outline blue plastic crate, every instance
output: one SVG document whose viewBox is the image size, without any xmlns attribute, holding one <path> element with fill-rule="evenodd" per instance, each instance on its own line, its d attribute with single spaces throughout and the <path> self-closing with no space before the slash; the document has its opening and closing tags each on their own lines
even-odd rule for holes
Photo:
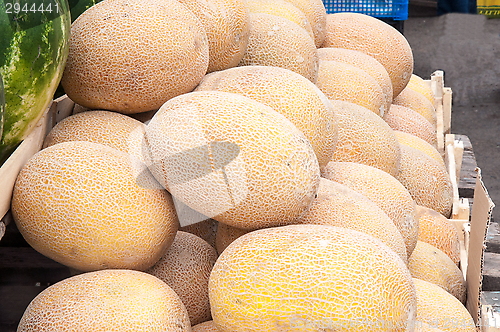
<svg viewBox="0 0 500 332">
<path fill-rule="evenodd" d="M 342 12 L 354 12 L 368 15 L 379 18 L 389 18 L 395 20 L 406 20 L 408 17 L 408 0 L 323 0 L 324 5 L 328 14 Z"/>
</svg>

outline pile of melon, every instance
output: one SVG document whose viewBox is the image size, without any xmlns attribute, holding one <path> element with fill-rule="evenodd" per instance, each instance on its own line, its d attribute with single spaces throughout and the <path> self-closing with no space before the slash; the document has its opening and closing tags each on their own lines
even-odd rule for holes
<svg viewBox="0 0 500 332">
<path fill-rule="evenodd" d="M 62 81 L 67 96 L 86 110 L 61 120 L 47 136 L 42 150 L 29 160 L 17 177 L 11 207 L 17 226 L 28 243 L 40 253 L 71 268 L 76 275 L 46 288 L 27 307 L 17 331 L 424 331 L 475 331 L 473 319 L 464 306 L 466 293 L 463 275 L 459 268 L 459 241 L 456 229 L 448 220 L 453 199 L 450 178 L 436 146 L 436 116 L 432 91 L 413 71 L 412 50 L 403 35 L 389 25 L 373 17 L 351 13 L 327 14 L 321 0 L 153 0 L 103 0 L 83 13 L 72 25 L 69 56 Z"/>
</svg>

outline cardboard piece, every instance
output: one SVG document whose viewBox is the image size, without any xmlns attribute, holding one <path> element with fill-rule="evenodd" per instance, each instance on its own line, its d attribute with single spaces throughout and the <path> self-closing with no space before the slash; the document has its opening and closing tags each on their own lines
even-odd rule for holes
<svg viewBox="0 0 500 332">
<path fill-rule="evenodd" d="M 482 281 L 483 256 L 484 252 L 484 243 L 488 226 L 491 220 L 491 216 L 494 205 L 485 187 L 481 177 L 481 170 L 476 167 L 477 177 L 471 214 L 469 241 L 468 250 L 468 260 L 466 273 L 467 299 L 466 307 L 471 314 L 476 324 L 480 325 L 481 320 L 480 309 L 480 301 Z"/>
</svg>

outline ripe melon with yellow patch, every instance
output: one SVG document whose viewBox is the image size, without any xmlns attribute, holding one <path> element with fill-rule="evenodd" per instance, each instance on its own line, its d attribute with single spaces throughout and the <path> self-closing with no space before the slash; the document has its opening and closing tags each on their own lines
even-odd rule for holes
<svg viewBox="0 0 500 332">
<path fill-rule="evenodd" d="M 248 11 L 252 13 L 263 13 L 282 17 L 291 21 L 295 23 L 305 29 L 314 41 L 315 37 L 311 25 L 303 12 L 289 1 L 281 0 L 275 0 L 271 1 L 265 0 L 245 0 Z"/>
<path fill-rule="evenodd" d="M 238 66 L 258 65 L 279 67 L 288 69 L 300 74 L 313 82 L 316 82 L 318 71 L 318 62 L 317 51 L 313 41 L 307 32 L 303 28 L 291 21 L 279 16 L 272 15 L 261 13 L 250 13 L 250 34 L 248 47 Z"/>
<path fill-rule="evenodd" d="M 12 212 L 17 226 L 24 238 L 35 250 L 60 263 L 80 271 L 87 271 L 111 268 L 122 268 L 144 270 L 155 264 L 171 244 L 178 228 L 178 221 L 171 195 L 160 186 L 142 163 L 134 163 L 128 154 L 106 146 L 90 142 L 79 141 L 60 143 L 42 150 L 33 156 L 25 165 L 17 177 L 12 200 Z M 141 183 L 137 179 L 138 170 L 142 174 Z"/>
<path fill-rule="evenodd" d="M 433 92 L 429 84 L 424 81 L 421 77 L 415 74 L 412 74 L 412 75 L 409 82 L 408 83 L 407 88 L 411 89 L 422 94 L 423 95 L 434 105 L 435 105 L 435 97 Z"/>
<path fill-rule="evenodd" d="M 318 76 L 316 84 L 325 95 L 331 100 L 339 100 L 351 102 L 367 108 L 376 114 L 382 116 L 386 112 L 388 107 L 381 87 L 375 79 L 363 70 L 347 63 L 338 61 L 320 60 L 319 65 Z"/>
<path fill-rule="evenodd" d="M 209 56 L 209 49 L 205 29 L 194 14 L 178 1 L 170 0 L 131 0 L 124 3 L 120 0 L 111 0 L 97 3 L 82 14 L 72 23 L 69 53 L 61 83 L 68 96 L 76 103 L 91 109 L 105 109 L 128 114 L 144 112 L 157 109 L 167 100 L 173 97 L 193 90 L 207 71 Z"/>
<path fill-rule="evenodd" d="M 416 149 L 423 152 L 445 167 L 444 159 L 443 158 L 436 148 L 421 138 L 417 136 L 410 133 L 402 132 L 404 131 L 395 130 L 394 132 L 400 144 Z"/>
<path fill-rule="evenodd" d="M 211 319 L 209 298 L 208 297 L 208 282 L 211 271 L 218 257 L 215 248 L 199 237 L 195 235 L 182 231 L 178 231 L 172 244 L 168 250 L 154 266 L 146 271 L 163 281 L 172 288 L 179 297 L 186 308 L 192 325 L 202 323 Z"/>
<path fill-rule="evenodd" d="M 460 262 L 460 241 L 456 227 L 446 218 L 441 214 L 431 209 L 418 205 L 417 206 L 417 213 L 419 221 L 419 240 L 430 244 L 444 252 L 458 266 Z"/>
<path fill-rule="evenodd" d="M 236 66 L 242 58 L 246 50 L 248 43 L 250 31 L 250 21 L 247 9 L 245 5 L 245 0 L 177 0 L 182 4 L 186 6 L 199 20 L 206 32 L 209 46 L 209 62 L 207 72 L 219 71 Z"/>
<path fill-rule="evenodd" d="M 322 0 L 285 0 L 291 3 L 295 6 L 302 11 L 308 20 L 312 28 L 314 34 L 314 38 L 315 46 L 318 48 L 323 44 L 325 36 L 326 20 L 326 9 Z"/>
<path fill-rule="evenodd" d="M 210 321 L 209 321 L 195 325 L 192 329 L 192 332 L 219 332 L 219 331 L 211 319 Z"/>
<path fill-rule="evenodd" d="M 54 126 L 44 140 L 43 147 L 44 148 L 63 142 L 78 141 L 87 141 L 105 145 L 130 154 L 142 160 L 143 156 L 141 148 L 145 127 L 143 123 L 129 116 L 115 112 L 100 110 L 78 113 L 65 118 Z"/>
<path fill-rule="evenodd" d="M 403 90 L 398 96 L 393 99 L 393 104 L 406 107 L 411 109 L 416 112 L 420 114 L 432 124 L 435 129 L 437 125 L 437 118 L 436 111 L 434 106 L 425 96 L 420 93 L 409 88 Z"/>
<path fill-rule="evenodd" d="M 382 89 L 385 99 L 387 109 L 391 106 L 393 97 L 392 84 L 391 80 L 384 66 L 377 60 L 373 57 L 359 51 L 342 48 L 326 47 L 318 49 L 318 57 L 320 61 L 324 60 L 329 61 L 338 61 L 347 63 L 363 70 L 375 79 Z"/>
<path fill-rule="evenodd" d="M 475 332 L 476 330 L 473 319 L 467 309 L 459 300 L 442 288 L 432 283 L 415 278 L 413 278 L 416 289 L 417 297 L 417 313 L 416 326 L 420 326 L 425 325 L 445 331 L 454 332 Z"/>
<path fill-rule="evenodd" d="M 375 203 L 369 199 L 346 186 L 322 177 L 316 198 L 306 214 L 299 221 L 300 223 L 336 226 L 354 230 L 370 235 L 378 239 L 390 248 L 405 262 L 407 261 L 406 247 L 403 239 L 398 229 L 384 211 Z"/>
<path fill-rule="evenodd" d="M 322 172 L 322 176 L 328 179 L 342 184 L 365 196 L 374 202 L 389 216 L 400 232 L 404 240 L 408 258 L 416 245 L 418 237 L 418 220 L 416 214 L 415 203 L 407 189 L 395 178 L 386 172 L 370 166 L 352 162 L 333 162 L 332 160 Z"/>
<path fill-rule="evenodd" d="M 152 162 L 150 169 L 160 183 L 180 201 L 206 216 L 239 228 L 252 229 L 289 224 L 301 216 L 310 206 L 319 185 L 320 172 L 317 158 L 309 141 L 288 119 L 268 106 L 239 94 L 217 91 L 198 91 L 174 98 L 163 105 L 146 127 L 146 139 Z"/>
<path fill-rule="evenodd" d="M 365 14 L 344 12 L 344 13 L 327 14 L 326 32 L 326 36 L 322 47 L 332 47 L 343 48 L 360 51 L 373 57 L 379 61 L 385 68 L 388 73 L 392 83 L 393 89 L 393 99 L 407 86 L 413 72 L 413 54 L 410 46 L 407 40 L 400 32 L 390 25 L 378 19 Z"/>
<path fill-rule="evenodd" d="M 254 231 L 242 236 L 229 245 L 219 257 L 210 276 L 209 291 L 213 320 L 219 331 L 327 331 L 331 330 L 354 331 L 380 331 L 382 323 L 390 331 L 406 331 L 414 321 L 416 306 L 415 290 L 409 272 L 401 258 L 384 244 L 370 235 L 340 227 L 319 225 L 291 225 Z"/>
<path fill-rule="evenodd" d="M 355 162 L 368 165 L 382 170 L 394 176 L 398 176 L 400 160 L 399 142 L 393 131 L 383 119 L 366 108 L 353 103 L 336 100 L 332 100 L 335 116 L 337 120 L 339 137 L 332 161 L 347 162 Z"/>
<path fill-rule="evenodd" d="M 417 204 L 427 207 L 436 211 L 447 217 L 450 215 L 453 203 L 453 190 L 449 174 L 447 172 L 445 167 L 427 154 L 421 151 L 405 145 L 400 144 L 401 156 L 400 172 L 397 178 L 403 184 Z"/>
<path fill-rule="evenodd" d="M 454 296 L 461 302 L 465 304 L 466 294 L 466 286 L 464 277 L 462 272 L 450 258 L 443 252 L 437 248 L 425 242 L 418 241 L 415 249 L 412 253 L 408 260 L 408 268 L 412 277 L 427 281 L 437 285 L 441 287 Z"/>
<path fill-rule="evenodd" d="M 46 331 L 86 331 L 101 332 L 116 331 L 129 332 L 144 331 L 147 325 L 147 331 L 155 332 L 166 331 L 191 331 L 191 326 L 186 309 L 179 297 L 170 287 L 159 279 L 147 273 L 130 270 L 118 270 L 111 269 L 80 274 L 60 281 L 45 289 L 34 298 L 25 310 L 17 328 L 19 332 Z"/>
<path fill-rule="evenodd" d="M 324 167 L 331 159 L 337 145 L 338 131 L 337 123 L 332 105 L 328 99 L 313 83 L 302 76 L 288 69 L 266 66 L 244 66 L 206 75 L 195 91 L 208 91 L 212 90 L 238 93 L 267 105 L 282 114 L 296 126 L 306 137 L 310 142 L 318 159 L 320 167 Z"/>
<path fill-rule="evenodd" d="M 420 114 L 406 107 L 392 104 L 388 112 L 384 114 L 383 119 L 394 130 L 404 132 L 418 137 L 435 147 L 437 147 L 437 131 L 431 123 Z"/>
</svg>

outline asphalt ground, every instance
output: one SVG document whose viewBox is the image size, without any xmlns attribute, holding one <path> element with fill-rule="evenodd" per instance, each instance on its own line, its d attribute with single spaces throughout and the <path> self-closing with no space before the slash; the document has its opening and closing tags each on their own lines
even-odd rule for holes
<svg viewBox="0 0 500 332">
<path fill-rule="evenodd" d="M 500 31 L 500 19 L 488 19 L 483 15 L 451 13 L 440 16 L 421 16 L 413 17 L 410 10 L 410 16 L 404 23 L 404 34 L 413 50 L 414 60 L 414 74 L 426 79 L 436 70 L 443 70 L 445 74 L 445 86 L 452 88 L 452 118 L 451 133 L 469 136 L 472 145 L 477 164 L 481 171 L 483 181 L 492 199 L 499 207 L 493 210 L 493 219 L 500 222 Z"/>
</svg>

